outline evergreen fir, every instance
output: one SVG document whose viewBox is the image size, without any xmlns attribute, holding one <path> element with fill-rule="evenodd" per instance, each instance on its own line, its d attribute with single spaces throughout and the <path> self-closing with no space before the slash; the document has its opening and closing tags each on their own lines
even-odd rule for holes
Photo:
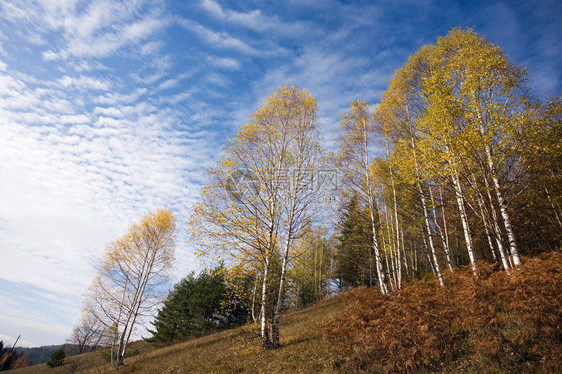
<svg viewBox="0 0 562 374">
<path fill-rule="evenodd" d="M 235 301 L 233 302 L 225 276 L 225 269 L 220 267 L 213 270 L 204 272 L 196 276 L 193 272 L 176 284 L 168 296 L 153 322 L 154 330 L 148 330 L 154 335 L 148 341 L 158 344 L 169 344 L 183 341 L 210 333 L 218 329 L 246 321 L 247 313 L 245 308 Z"/>
<path fill-rule="evenodd" d="M 52 368 L 55 367 L 64 365 L 64 361 L 66 357 L 64 347 L 60 347 L 62 348 L 57 349 L 51 356 L 49 360 L 47 361 L 47 365 Z"/>
<path fill-rule="evenodd" d="M 357 195 L 353 195 L 344 209 L 344 213 L 340 225 L 340 230 L 337 260 L 337 267 L 336 272 L 340 282 L 340 288 L 344 289 L 361 285 L 371 286 L 376 283 L 376 276 L 374 268 L 374 263 L 370 261 L 372 249 L 372 236 L 367 214 L 363 211 Z"/>
</svg>

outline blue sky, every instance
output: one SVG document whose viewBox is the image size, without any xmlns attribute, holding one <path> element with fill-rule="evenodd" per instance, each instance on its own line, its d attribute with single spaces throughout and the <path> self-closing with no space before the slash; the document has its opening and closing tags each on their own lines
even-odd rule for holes
<svg viewBox="0 0 562 374">
<path fill-rule="evenodd" d="M 307 89 L 317 100 L 325 139 L 332 140 L 339 118 L 352 100 L 361 98 L 376 104 L 395 70 L 422 45 L 434 42 L 452 27 L 471 27 L 502 47 L 514 62 L 528 67 L 534 94 L 542 99 L 561 94 L 562 80 L 562 4 L 558 1 L 519 2 L 499 1 L 386 1 L 345 3 L 333 1 L 149 1 L 5 0 L 0 3 L 0 339 L 11 341 L 21 333 L 23 345 L 62 344 L 79 317 L 81 296 L 88 288 L 107 243 L 123 234 L 129 225 L 160 205 L 173 209 L 178 221 L 176 280 L 203 266 L 192 255 L 185 228 L 190 206 L 196 201 L 205 177 L 205 168 L 218 159 L 225 139 L 232 135 L 264 98 L 282 84 L 292 84 Z"/>
</svg>

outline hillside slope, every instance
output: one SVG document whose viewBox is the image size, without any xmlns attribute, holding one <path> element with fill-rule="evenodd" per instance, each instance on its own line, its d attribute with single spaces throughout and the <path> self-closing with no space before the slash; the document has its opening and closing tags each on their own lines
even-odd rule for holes
<svg viewBox="0 0 562 374">
<path fill-rule="evenodd" d="M 562 372 L 562 252 L 525 259 L 524 266 L 510 275 L 496 271 L 492 265 L 480 264 L 480 278 L 475 282 L 469 269 L 459 269 L 453 274 L 446 274 L 447 287 L 443 290 L 433 278 L 411 282 L 401 291 L 384 298 L 376 288 L 361 288 L 332 299 L 325 300 L 306 310 L 287 314 L 281 321 L 281 349 L 261 351 L 258 327 L 250 325 L 218 333 L 162 349 L 154 349 L 144 342 L 136 342 L 132 347 L 140 354 L 126 359 L 120 373 L 265 373 L 414 372 L 421 373 L 438 372 L 497 373 L 516 372 L 543 373 Z M 68 358 L 64 367 L 50 369 L 44 364 L 16 370 L 16 374 L 35 373 L 115 373 L 98 351 Z"/>
<path fill-rule="evenodd" d="M 322 330 L 318 325 L 333 319 L 346 306 L 342 298 L 336 297 L 322 302 L 308 309 L 288 314 L 282 318 L 281 337 L 282 348 L 271 351 L 261 351 L 260 346 L 259 329 L 250 325 L 217 333 L 165 348 L 153 350 L 144 342 L 132 346 L 141 353 L 127 359 L 120 373 L 215 373 L 258 372 L 281 373 L 312 372 L 316 373 L 331 372 L 330 345 L 322 339 Z M 66 358 L 64 366 L 52 369 L 43 364 L 11 371 L 18 374 L 36 374 L 47 373 L 51 374 L 68 373 L 115 373 L 101 356 L 99 351 Z"/>
<path fill-rule="evenodd" d="M 494 265 L 478 264 L 478 280 L 474 279 L 469 268 L 460 269 L 446 275 L 444 289 L 432 278 L 411 283 L 401 291 L 386 297 L 370 289 L 356 289 L 349 294 L 350 306 L 325 328 L 326 337 L 333 344 L 336 368 L 344 372 L 366 371 L 375 373 L 394 372 L 409 372 L 532 373 L 562 373 L 562 253 L 558 252 L 525 259 L 523 267 L 511 270 L 511 275 L 498 271 Z"/>
</svg>

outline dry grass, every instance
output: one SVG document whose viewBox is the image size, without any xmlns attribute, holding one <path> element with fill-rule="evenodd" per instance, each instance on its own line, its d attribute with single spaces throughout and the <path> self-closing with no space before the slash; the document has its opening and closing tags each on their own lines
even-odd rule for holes
<svg viewBox="0 0 562 374">
<path fill-rule="evenodd" d="M 120 368 L 119 373 L 266 373 L 332 373 L 333 363 L 330 359 L 330 344 L 322 339 L 322 333 L 319 324 L 328 322 L 346 307 L 342 298 L 333 298 L 324 301 L 313 307 L 302 311 L 287 314 L 282 318 L 281 335 L 281 349 L 262 351 L 260 347 L 259 331 L 257 326 L 250 325 L 217 333 L 165 348 L 149 351 L 126 359 L 124 367 Z M 62 367 L 51 369 L 44 364 L 17 370 L 16 374 L 37 373 L 114 373 L 115 369 L 111 368 L 101 356 L 99 352 L 95 352 L 69 358 L 64 362 L 70 362 Z M 143 343 L 138 349 L 145 352 L 148 348 Z"/>
<path fill-rule="evenodd" d="M 351 305 L 334 321 L 325 326 L 326 339 L 333 343 L 338 356 L 336 367 L 343 372 L 436 372 L 511 373 L 534 372 L 547 373 L 562 372 L 562 253 L 553 253 L 526 260 L 522 269 L 512 271 L 512 275 L 497 271 L 490 265 L 480 264 L 479 280 L 474 280 L 469 268 L 448 275 L 446 279 L 447 288 L 442 289 L 435 280 L 415 282 L 389 297 L 384 297 L 372 289 L 356 289 L 350 293 Z"/>
<path fill-rule="evenodd" d="M 102 354 L 102 350 L 65 358 L 63 366 L 51 368 L 46 365 L 45 363 L 26 367 L 21 369 L 10 371 L 10 373 L 25 374 L 58 374 L 92 372 L 104 372 L 102 368 L 108 367 L 106 358 Z M 153 349 L 150 344 L 143 341 L 130 343 L 129 350 L 132 354 L 142 355 L 152 351 Z"/>
</svg>

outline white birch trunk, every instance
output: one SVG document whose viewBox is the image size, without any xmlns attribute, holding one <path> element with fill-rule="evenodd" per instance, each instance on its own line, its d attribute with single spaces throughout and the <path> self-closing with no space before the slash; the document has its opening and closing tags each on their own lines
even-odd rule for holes
<svg viewBox="0 0 562 374">
<path fill-rule="evenodd" d="M 562 229 L 562 221 L 560 217 L 560 215 L 553 201 L 547 188 L 548 187 L 544 187 L 547 197 L 550 203 L 557 221 L 561 229 Z"/>
<path fill-rule="evenodd" d="M 414 259 L 413 258 L 414 264 L 413 269 L 415 274 L 418 270 L 418 266 L 417 251 L 416 249 L 412 247 L 413 251 Z"/>
<path fill-rule="evenodd" d="M 425 197 L 422 186 L 421 186 L 419 169 L 418 168 L 415 144 L 413 134 L 411 134 L 411 144 L 413 152 L 414 159 L 414 163 L 416 175 L 416 184 L 420 195 L 420 199 L 422 206 L 423 213 L 426 230 L 428 235 L 429 247 L 431 254 L 435 271 L 437 275 L 440 284 L 443 288 L 445 286 L 440 267 L 437 257 L 434 245 L 432 236 L 432 232 L 429 220 L 429 216 L 426 202 Z"/>
<path fill-rule="evenodd" d="M 486 217 L 484 206 L 483 198 L 479 191 L 477 191 L 476 195 L 482 221 L 490 250 L 492 254 L 495 261 L 497 261 L 497 257 L 495 253 L 495 249 L 493 244 L 488 221 Z M 474 179 L 474 183 L 477 183 L 476 182 Z M 475 184 L 475 188 L 476 188 L 476 184 Z"/>
<path fill-rule="evenodd" d="M 485 147 L 486 155 L 496 196 L 506 231 L 508 236 L 510 253 L 515 266 L 519 266 L 521 262 L 516 239 L 515 233 L 513 229 L 506 202 L 501 191 L 501 187 L 498 179 L 495 173 L 495 168 L 491 153 L 490 147 L 486 143 Z"/>
<path fill-rule="evenodd" d="M 368 208 L 369 206 L 373 243 L 373 247 L 375 255 L 375 262 L 377 273 L 380 290 L 383 295 L 388 295 L 389 293 L 384 270 L 382 264 L 376 229 L 375 212 L 376 208 L 375 205 L 373 189 L 371 184 L 369 157 L 367 130 L 367 124 L 363 123 L 363 131 L 364 161 L 363 159 L 364 167 L 364 174 L 367 190 Z"/>
<path fill-rule="evenodd" d="M 434 275 L 437 275 L 434 264 L 431 258 L 430 252 L 427 241 L 426 236 L 422 226 L 422 232 L 421 230 L 424 246 L 424 253 L 425 253 L 428 264 L 430 267 Z"/>
<path fill-rule="evenodd" d="M 394 228 L 390 219 L 388 215 L 388 207 L 385 207 L 385 219 L 387 227 L 387 231 L 389 244 L 389 249 L 391 261 L 392 269 L 392 277 L 394 281 L 394 285 L 395 289 L 399 289 L 398 286 L 397 271 L 395 258 L 396 244 L 392 242 L 392 238 L 394 235 Z"/>
<path fill-rule="evenodd" d="M 443 199 L 442 188 L 440 184 L 439 189 L 440 196 L 441 202 L 441 207 L 443 222 L 444 228 L 445 242 L 446 246 L 448 249 L 448 259 L 450 262 L 452 267 L 452 259 L 450 256 L 450 250 L 448 232 L 447 223 L 444 206 L 444 201 Z M 451 267 L 451 271 L 454 271 L 453 270 Z"/>
<path fill-rule="evenodd" d="M 393 277 L 391 264 L 389 262 L 389 255 L 391 251 L 390 244 L 390 243 L 387 244 L 384 233 L 384 230 L 381 226 L 381 232 L 382 230 L 381 236 L 383 243 L 383 248 L 385 248 L 385 261 L 387 270 L 389 275 L 388 280 L 392 290 L 395 290 L 396 288 Z M 379 220 L 381 221 L 381 225 L 382 225 L 382 221 L 379 212 Z M 390 235 L 388 235 L 388 239 L 390 239 Z"/>
<path fill-rule="evenodd" d="M 285 244 L 283 254 L 281 273 L 280 283 L 279 285 L 277 303 L 274 312 L 271 341 L 272 347 L 280 347 L 280 342 L 279 331 L 280 317 L 283 301 L 284 288 L 288 258 L 290 237 L 288 238 Z"/>
<path fill-rule="evenodd" d="M 397 262 L 398 264 L 397 269 L 398 285 L 398 289 L 402 289 L 402 258 L 404 258 L 404 262 L 407 269 L 407 266 L 406 259 L 403 255 L 401 246 L 402 242 L 400 239 L 400 231 L 397 212 L 396 207 L 396 196 L 394 196 L 395 210 L 394 209 L 395 217 L 396 230 L 397 242 Z"/>
<path fill-rule="evenodd" d="M 400 236 L 401 234 L 401 241 L 402 249 L 401 247 L 402 252 L 402 256 L 404 263 L 404 269 L 408 274 L 408 269 L 412 270 L 413 268 L 411 264 L 409 268 L 408 259 L 408 257 L 406 253 L 405 246 L 404 238 L 403 234 L 403 230 L 401 228 Z M 410 279 L 412 279 L 411 272 L 410 273 Z"/>
<path fill-rule="evenodd" d="M 262 348 L 268 348 L 270 345 L 270 341 L 267 320 L 266 305 L 267 307 L 267 285 L 269 269 L 269 257 L 270 256 L 266 255 L 264 261 L 264 266 L 262 284 L 261 307 L 260 313 L 261 327 L 260 332 L 261 334 Z"/>
<path fill-rule="evenodd" d="M 452 168 L 451 176 L 453 184 L 462 225 L 465 238 L 465 242 L 467 247 L 467 251 L 471 262 L 473 275 L 477 277 L 476 261 L 468 219 L 464 202 L 464 198 L 461 187 L 457 172 L 451 160 L 448 161 Z"/>
<path fill-rule="evenodd" d="M 477 124 L 484 146 L 485 154 L 490 175 L 493 184 L 494 190 L 503 220 L 505 229 L 506 230 L 509 242 L 509 248 L 512 261 L 515 266 L 519 266 L 521 262 L 516 239 L 515 233 L 513 229 L 509 213 L 507 209 L 507 204 L 502 193 L 500 184 L 498 179 L 490 145 L 486 141 L 486 131 L 484 127 L 484 120 L 477 106 L 476 111 L 478 119 Z M 473 97 L 476 104 L 478 102 L 474 93 L 473 92 Z"/>
<path fill-rule="evenodd" d="M 497 247 L 502 261 L 503 266 L 507 273 L 509 273 L 509 270 L 512 266 L 510 259 L 506 254 L 502 241 L 501 234 L 501 230 L 498 221 L 496 211 L 491 194 L 488 182 L 486 177 L 484 175 L 484 180 L 490 208 L 492 219 L 494 232 L 496 240 Z"/>
<path fill-rule="evenodd" d="M 258 278 L 258 274 L 256 271 L 256 277 L 254 281 L 254 283 L 252 295 L 251 312 L 251 316 L 254 323 L 256 323 L 255 308 L 255 303 L 257 292 L 258 282 L 259 276 Z"/>
<path fill-rule="evenodd" d="M 436 206 L 434 196 L 431 185 L 429 187 L 431 202 L 432 200 L 432 210 L 434 219 L 443 247 L 446 257 L 447 264 L 450 271 L 453 272 L 452 262 L 450 256 L 448 244 L 448 239 L 445 238 L 445 234 L 440 224 L 438 223 L 437 218 L 435 206 Z M 445 222 L 444 209 L 443 211 L 443 219 Z M 443 202 L 441 202 L 442 206 L 443 208 Z"/>
<path fill-rule="evenodd" d="M 389 169 L 391 184 L 392 194 L 393 192 L 394 220 L 396 237 L 397 259 L 398 266 L 397 267 L 397 288 L 400 289 L 402 288 L 402 273 L 401 248 L 400 231 L 398 215 L 397 202 L 396 190 L 394 180 L 394 175 L 392 167 L 390 163 L 390 153 L 388 143 L 389 142 L 385 139 L 387 157 L 389 164 Z"/>
</svg>

